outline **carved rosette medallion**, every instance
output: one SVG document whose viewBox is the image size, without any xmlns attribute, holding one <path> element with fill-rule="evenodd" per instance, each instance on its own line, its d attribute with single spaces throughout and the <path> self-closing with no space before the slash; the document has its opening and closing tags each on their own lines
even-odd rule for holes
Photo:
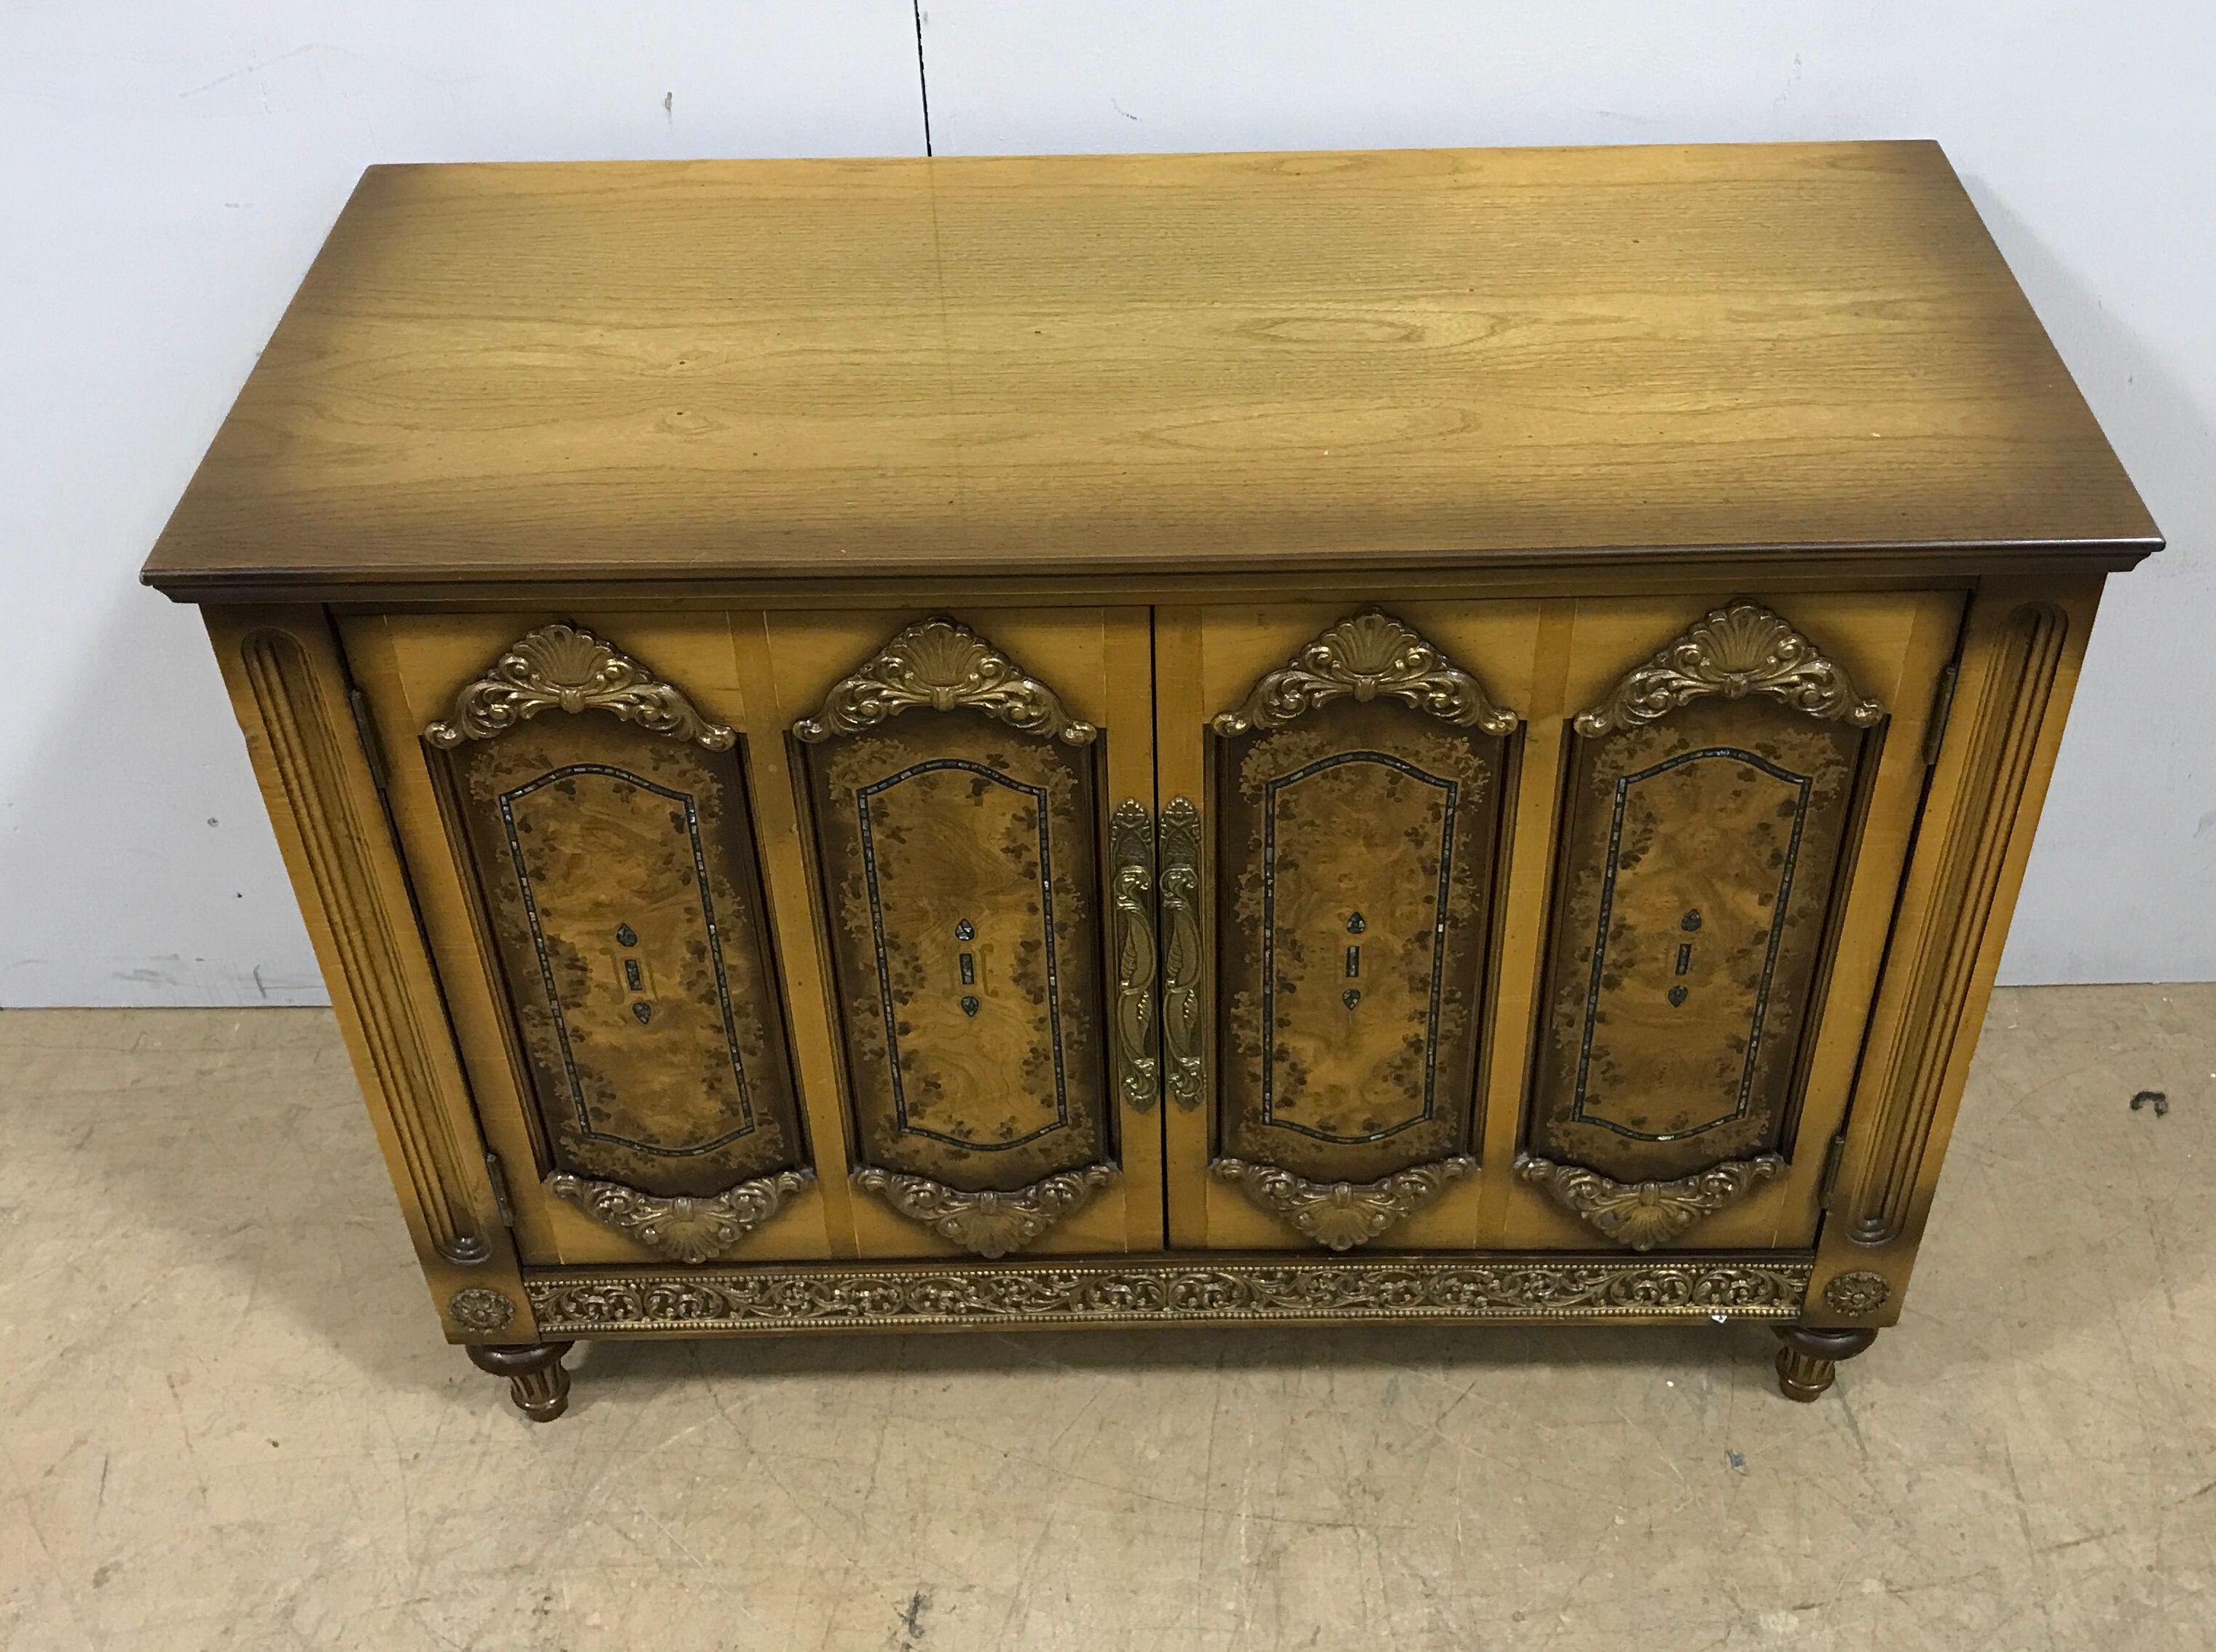
<svg viewBox="0 0 2216 1652">
<path fill-rule="evenodd" d="M 1891 1298 L 1891 1285 L 1882 1275 L 1868 1271 L 1852 1271 L 1836 1275 L 1826 1283 L 1821 1295 L 1825 1305 L 1841 1314 L 1857 1317 L 1876 1312 Z"/>
<path fill-rule="evenodd" d="M 1811 1268 L 1806 1256 L 1644 1259 L 1552 1256 L 1471 1259 L 1434 1256 L 1322 1257 L 1282 1262 L 1130 1258 L 1110 1263 L 1024 1263 L 990 1268 L 953 1262 L 771 1266 L 674 1275 L 637 1271 L 545 1274 L 526 1284 L 542 1336 L 803 1331 L 911 1327 L 1249 1323 L 1689 1321 L 1719 1317 L 1789 1322 L 1800 1315 Z"/>
<path fill-rule="evenodd" d="M 1241 707 L 1216 715 L 1211 725 L 1218 734 L 1231 738 L 1256 728 L 1277 728 L 1328 702 L 1345 698 L 1364 703 L 1386 695 L 1450 724 L 1475 728 L 1488 734 L 1505 736 L 1517 726 L 1517 715 L 1494 704 L 1476 679 L 1448 660 L 1440 649 L 1410 628 L 1374 609 L 1333 626 L 1300 649 L 1289 664 L 1259 679 Z"/>
<path fill-rule="evenodd" d="M 448 1299 L 447 1313 L 455 1324 L 465 1330 L 486 1333 L 497 1332 L 508 1325 L 514 1317 L 515 1305 L 509 1297 L 498 1291 L 482 1287 L 470 1287 L 457 1292 Z"/>
<path fill-rule="evenodd" d="M 707 722 L 682 692 L 587 630 L 556 622 L 532 631 L 514 643 L 485 675 L 460 689 L 448 719 L 428 725 L 424 736 L 434 746 L 450 750 L 469 740 L 488 740 L 550 709 L 573 714 L 600 709 L 652 733 L 691 741 L 711 752 L 731 749 L 737 737 L 732 728 Z"/>
<path fill-rule="evenodd" d="M 1842 667 L 1822 654 L 1813 643 L 1774 611 L 1742 599 L 1708 613 L 1640 667 L 1626 675 L 1604 702 L 1577 717 L 1576 733 L 1591 738 L 1655 721 L 1694 700 L 1714 695 L 1730 699 L 1764 695 L 1819 719 L 1839 720 L 1863 728 L 1882 722 L 1887 713 L 1878 703 L 1859 697 Z"/>
<path fill-rule="evenodd" d="M 1344 1251 L 1375 1239 L 1418 1210 L 1435 1201 L 1450 1182 L 1467 1176 L 1477 1168 L 1475 1159 L 1464 1156 L 1413 1167 L 1366 1183 L 1312 1182 L 1282 1169 L 1231 1158 L 1218 1159 L 1211 1167 L 1216 1176 L 1240 1187 L 1259 1207 L 1333 1251 Z"/>
<path fill-rule="evenodd" d="M 969 629 L 944 617 L 932 617 L 902 630 L 871 660 L 832 687 L 817 715 L 797 721 L 792 731 L 800 740 L 813 743 L 865 730 L 911 709 L 976 709 L 1018 730 L 1081 746 L 1097 739 L 1097 727 L 1069 717 L 1051 688 L 1024 673 L 1005 656 Z"/>
<path fill-rule="evenodd" d="M 956 1189 L 922 1176 L 869 1166 L 853 1171 L 854 1184 L 881 1197 L 893 1210 L 946 1239 L 990 1260 L 1024 1249 L 1117 1178 L 1114 1167 L 1097 1164 L 1078 1170 L 1055 1174 L 1016 1190 L 970 1192 Z"/>
<path fill-rule="evenodd" d="M 1524 1180 L 1545 1189 L 1563 1207 L 1613 1241 L 1640 1252 L 1677 1238 L 1695 1224 L 1743 1200 L 1756 1186 L 1779 1175 L 1785 1166 L 1779 1155 L 1766 1154 L 1748 1160 L 1729 1161 L 1675 1180 L 1622 1183 L 1584 1168 L 1526 1156 L 1518 1161 L 1517 1172 Z"/>
<path fill-rule="evenodd" d="M 615 1182 L 592 1180 L 558 1171 L 545 1179 L 545 1189 L 610 1229 L 672 1260 L 691 1264 L 723 1258 L 813 1180 L 812 1170 L 792 1170 L 742 1182 L 714 1197 L 655 1196 Z"/>
</svg>

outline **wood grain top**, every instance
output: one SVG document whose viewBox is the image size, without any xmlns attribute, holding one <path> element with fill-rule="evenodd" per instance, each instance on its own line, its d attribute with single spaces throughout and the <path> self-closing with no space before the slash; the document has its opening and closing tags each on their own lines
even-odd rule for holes
<svg viewBox="0 0 2216 1652">
<path fill-rule="evenodd" d="M 2159 544 L 2156 529 L 1936 145 L 1878 144 L 976 159 L 409 166 L 366 173 L 146 564 L 145 578 L 176 596 L 212 599 L 502 587 L 532 580 L 645 581 L 942 575 L 1268 574 L 1291 568 L 1448 568 L 1751 550 L 2065 556 L 2125 567 Z"/>
</svg>

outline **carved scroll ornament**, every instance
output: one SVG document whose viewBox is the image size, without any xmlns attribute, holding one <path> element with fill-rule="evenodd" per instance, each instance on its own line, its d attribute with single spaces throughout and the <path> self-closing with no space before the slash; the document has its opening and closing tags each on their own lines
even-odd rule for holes
<svg viewBox="0 0 2216 1652">
<path fill-rule="evenodd" d="M 1517 715 L 1495 705 L 1476 679 L 1448 660 L 1441 650 L 1409 627 L 1373 609 L 1333 626 L 1302 648 L 1287 665 L 1259 679 L 1240 708 L 1218 715 L 1211 725 L 1218 734 L 1230 738 L 1256 728 L 1277 728 L 1328 702 L 1346 698 L 1366 703 L 1385 694 L 1450 724 L 1476 728 L 1491 735 L 1507 735 L 1517 726 Z"/>
<path fill-rule="evenodd" d="M 1022 672 L 1008 658 L 969 629 L 943 617 L 932 617 L 903 629 L 859 669 L 831 687 L 818 714 L 797 722 L 793 733 L 801 740 L 814 743 L 867 729 L 912 709 L 980 710 L 1013 728 L 1077 746 L 1091 743 L 1099 733 L 1093 725 L 1070 718 L 1051 688 Z"/>
<path fill-rule="evenodd" d="M 1655 721 L 1694 700 L 1714 695 L 1731 699 L 1763 695 L 1819 719 L 1840 720 L 1864 728 L 1882 722 L 1887 714 L 1879 703 L 1859 697 L 1844 671 L 1777 614 L 1753 602 L 1740 600 L 1710 612 L 1641 666 L 1625 675 L 1605 701 L 1575 719 L 1576 733 L 1591 738 Z"/>
<path fill-rule="evenodd" d="M 896 1212 L 950 1241 L 990 1260 L 1024 1249 L 1117 1178 L 1114 1167 L 1099 1164 L 1079 1170 L 1052 1175 L 1015 1191 L 964 1192 L 921 1176 L 875 1167 L 864 1167 L 853 1174 L 855 1185 L 878 1195 Z"/>
<path fill-rule="evenodd" d="M 1215 1175 L 1241 1188 L 1258 1206 L 1336 1252 L 1370 1242 L 1438 1197 L 1450 1182 L 1462 1178 L 1476 1169 L 1474 1158 L 1457 1157 L 1411 1168 L 1369 1183 L 1315 1183 L 1280 1168 L 1231 1158 L 1218 1159 L 1212 1166 Z"/>
<path fill-rule="evenodd" d="M 1746 1160 L 1727 1162 L 1692 1175 L 1669 1181 L 1622 1183 L 1584 1168 L 1530 1157 L 1518 1160 L 1517 1171 L 1524 1180 L 1547 1190 L 1563 1207 L 1581 1218 L 1607 1237 L 1641 1253 L 1677 1237 L 1698 1222 L 1739 1201 L 1757 1185 L 1780 1174 L 1785 1160 L 1773 1153 Z"/>
<path fill-rule="evenodd" d="M 461 688 L 448 719 L 428 725 L 424 736 L 432 745 L 450 750 L 468 740 L 488 740 L 550 709 L 576 714 L 589 709 L 603 710 L 652 733 L 693 742 L 710 751 L 729 750 L 737 739 L 732 728 L 707 722 L 681 691 L 587 630 L 558 622 L 535 629 L 512 644 L 485 675 Z"/>
<path fill-rule="evenodd" d="M 616 1183 L 557 1172 L 545 1179 L 546 1190 L 617 1232 L 675 1262 L 694 1264 L 723 1258 L 813 1180 L 813 1172 L 801 1169 L 747 1181 L 714 1197 L 656 1196 Z"/>
</svg>

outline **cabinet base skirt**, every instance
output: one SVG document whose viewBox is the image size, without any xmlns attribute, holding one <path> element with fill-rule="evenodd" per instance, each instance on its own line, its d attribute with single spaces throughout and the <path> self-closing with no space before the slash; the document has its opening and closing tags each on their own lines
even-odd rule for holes
<svg viewBox="0 0 2216 1652">
<path fill-rule="evenodd" d="M 1133 1325 L 1531 1323 L 1799 1319 L 1812 1270 L 1813 1254 L 1768 1252 L 1624 1257 L 1562 1255 L 1413 1255 L 1329 1257 L 1143 1256 L 1105 1262 L 1038 1260 L 995 1264 L 931 1262 L 774 1265 L 687 1269 L 526 1269 L 525 1283 L 540 1336 L 565 1338 Z"/>
</svg>

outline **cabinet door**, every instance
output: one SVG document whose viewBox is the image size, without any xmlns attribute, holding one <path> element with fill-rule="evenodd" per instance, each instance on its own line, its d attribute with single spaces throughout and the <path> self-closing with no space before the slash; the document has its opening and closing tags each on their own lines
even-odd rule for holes
<svg viewBox="0 0 2216 1652">
<path fill-rule="evenodd" d="M 1504 827 L 1515 794 L 1518 714 L 1534 672 L 1535 604 L 1490 603 L 1164 611 L 1158 628 L 1162 788 L 1163 1009 L 1173 1242 L 1222 1249 L 1468 1246 L 1477 1230 L 1478 1086 L 1485 1066 Z"/>
<path fill-rule="evenodd" d="M 1148 624 L 1144 611 L 773 616 L 770 644 L 816 874 L 822 955 L 833 1001 L 859 1242 L 866 1255 L 1125 1250 L 1160 1244 L 1157 1084 L 1152 1042 L 1151 768 Z"/>
<path fill-rule="evenodd" d="M 1580 604 L 1573 626 L 1565 700 L 1548 722 L 1548 764 L 1560 774 L 1547 940 L 1538 978 L 1530 1088 L 1505 1241 L 1620 1246 L 1811 1243 L 1826 1151 L 1839 1123 L 1924 774 L 1923 734 L 1960 620 L 1960 596 L 1797 594 L 1776 598 Z"/>
<path fill-rule="evenodd" d="M 761 828 L 748 758 L 762 737 L 745 716 L 731 618 L 532 614 L 353 619 L 344 626 L 349 658 L 391 767 L 391 794 L 488 1139 L 503 1170 L 523 1255 L 537 1262 L 680 1262 L 830 1255 L 797 1085 L 758 846 Z"/>
</svg>

